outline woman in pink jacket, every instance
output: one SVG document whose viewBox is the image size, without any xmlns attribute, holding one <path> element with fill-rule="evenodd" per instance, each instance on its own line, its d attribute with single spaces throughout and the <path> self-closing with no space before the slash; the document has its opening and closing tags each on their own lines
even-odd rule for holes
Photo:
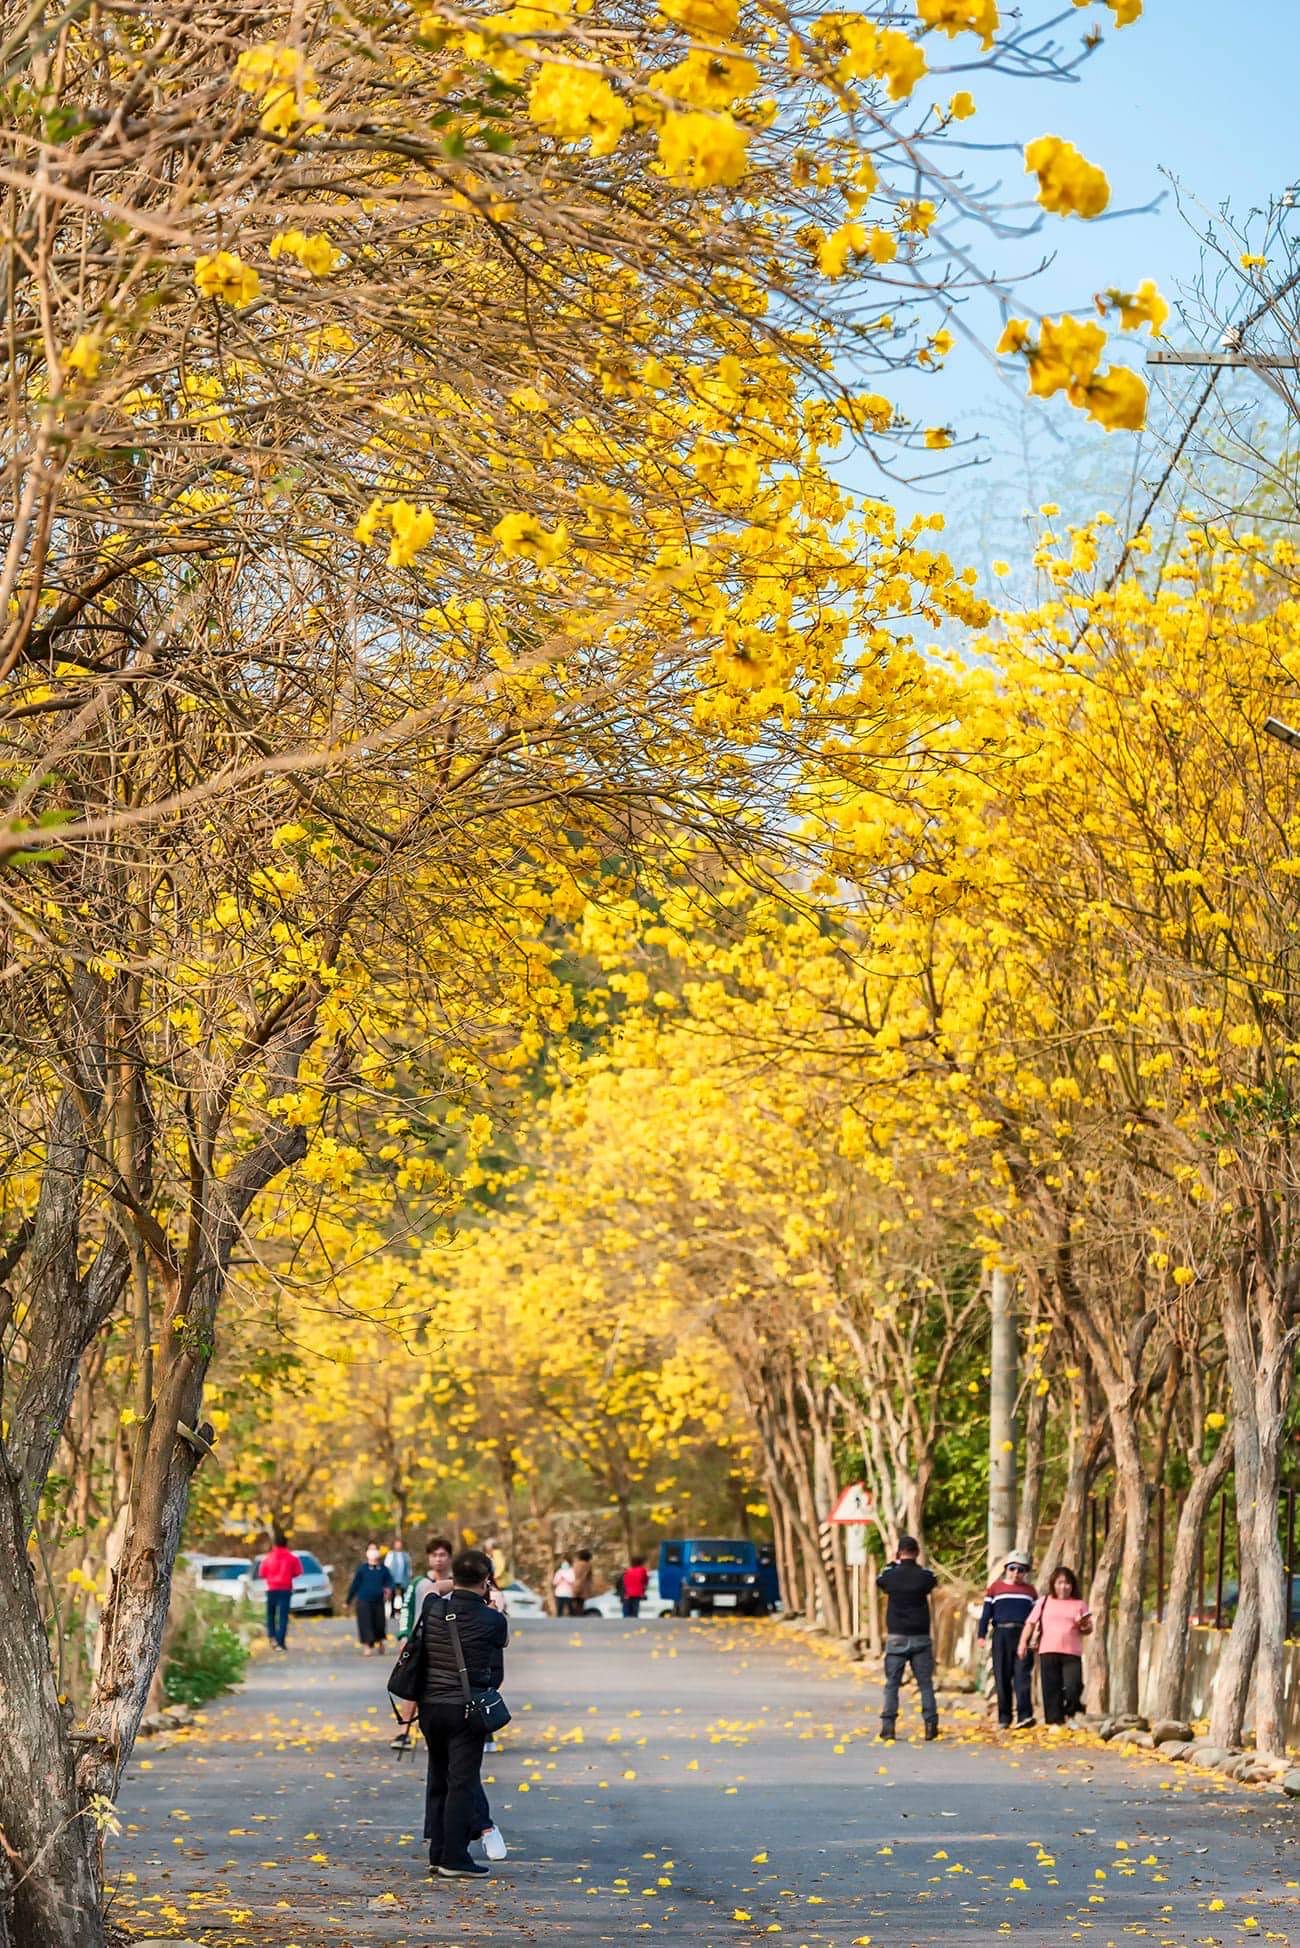
<svg viewBox="0 0 1300 1948">
<path fill-rule="evenodd" d="M 1064 1724 L 1082 1709 L 1084 1637 L 1092 1631 L 1093 1621 L 1073 1570 L 1061 1564 L 1053 1571 L 1046 1594 L 1039 1598 L 1027 1618 L 1018 1648 L 1021 1658 L 1036 1647 L 1039 1656 L 1044 1717 L 1047 1724 Z"/>
</svg>

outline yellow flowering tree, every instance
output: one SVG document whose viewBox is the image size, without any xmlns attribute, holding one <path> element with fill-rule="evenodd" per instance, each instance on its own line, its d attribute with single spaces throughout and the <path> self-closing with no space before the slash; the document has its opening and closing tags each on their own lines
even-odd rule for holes
<svg viewBox="0 0 1300 1948">
<path fill-rule="evenodd" d="M 6 714 L 6 1137 L 3 1539 L 0 1557 L 0 1822 L 14 1855 L 14 1929 L 35 1948 L 95 1948 L 102 1937 L 88 1799 L 115 1788 L 155 1667 L 191 1473 L 214 1446 L 202 1400 L 232 1278 L 318 1279 L 373 1251 L 397 1228 L 431 1232 L 455 1210 L 477 1120 L 503 1110 L 549 1040 L 567 1042 L 577 1014 L 555 941 L 591 895 L 624 897 L 643 864 L 704 887 L 759 841 L 790 852 L 790 781 L 900 750 L 923 665 L 899 650 L 899 631 L 988 620 L 970 577 L 831 476 L 836 449 L 946 443 L 901 420 L 882 385 L 899 364 L 942 362 L 947 236 L 990 215 L 951 166 L 946 131 L 970 113 L 969 90 L 936 111 L 925 92 L 955 38 L 995 67 L 1003 45 L 997 7 L 942 7 L 899 26 L 892 9 L 744 8 L 735 0 L 675 0 L 668 6 L 383 7 L 360 28 L 330 10 L 253 7 L 228 40 L 197 5 L 173 8 L 163 29 L 112 3 L 27 36 L 16 60 L 4 290 L 12 369 L 3 430 L 12 519 L 0 577 L 0 671 Z M 59 1704 L 28 1545 L 87 1358 L 117 1321 L 130 1333 L 128 1454 L 80 1764 Z M 1100 195 L 1083 165 L 1058 156 L 1042 200 L 1084 215 Z"/>
</svg>

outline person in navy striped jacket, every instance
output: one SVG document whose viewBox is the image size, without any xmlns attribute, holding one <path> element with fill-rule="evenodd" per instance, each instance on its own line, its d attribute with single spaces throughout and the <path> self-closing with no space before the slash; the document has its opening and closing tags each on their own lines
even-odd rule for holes
<svg viewBox="0 0 1300 1948">
<path fill-rule="evenodd" d="M 1029 1729 L 1035 1724 L 1032 1696 L 1033 1653 L 1019 1654 L 1020 1637 L 1038 1597 L 1029 1575 L 1031 1560 L 1023 1551 L 1014 1550 L 1008 1554 L 1003 1571 L 987 1588 L 977 1631 L 981 1642 L 991 1635 L 991 1664 L 997 1694 L 1000 1729 L 1009 1729 L 1013 1722 L 1013 1699 L 1016 1729 Z"/>
</svg>

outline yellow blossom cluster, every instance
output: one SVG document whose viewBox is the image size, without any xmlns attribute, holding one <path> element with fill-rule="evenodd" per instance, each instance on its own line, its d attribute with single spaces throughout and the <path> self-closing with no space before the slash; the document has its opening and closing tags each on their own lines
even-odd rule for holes
<svg viewBox="0 0 1300 1948">
<path fill-rule="evenodd" d="M 389 502 L 372 501 L 355 525 L 354 538 L 364 546 L 369 546 L 383 527 L 389 531 L 388 566 L 393 567 L 408 566 L 433 538 L 436 525 L 432 510 L 400 499 Z"/>
<path fill-rule="evenodd" d="M 268 254 L 273 261 L 286 256 L 295 260 L 314 277 L 324 277 L 340 262 L 340 255 L 324 232 L 308 233 L 295 227 L 279 233 L 271 239 Z"/>
<path fill-rule="evenodd" d="M 237 254 L 226 249 L 214 253 L 201 255 L 196 259 L 194 275 L 195 286 L 202 295 L 237 309 L 245 308 L 256 300 L 261 292 L 260 278 L 255 268 L 245 264 Z"/>
<path fill-rule="evenodd" d="M 269 136 L 284 138 L 300 127 L 309 130 L 323 119 L 323 110 L 313 69 L 297 49 L 274 41 L 243 49 L 235 65 L 235 79 L 242 92 L 257 95 L 261 112 L 259 126 Z"/>
<path fill-rule="evenodd" d="M 1030 394 L 1046 399 L 1064 390 L 1070 404 L 1084 411 L 1107 430 L 1138 430 L 1145 422 L 1148 389 L 1140 376 L 1126 367 L 1113 366 L 1098 370 L 1107 335 L 1100 326 L 1065 315 L 1058 320 L 1044 319 L 1036 341 L 1026 320 L 1013 319 L 1007 323 L 996 349 L 1000 355 L 1022 354 L 1027 361 Z"/>
<path fill-rule="evenodd" d="M 940 29 L 953 38 L 963 32 L 977 33 L 986 49 L 992 46 L 1000 23 L 996 0 L 917 0 L 918 18 L 928 27 Z"/>
<path fill-rule="evenodd" d="M 1049 212 L 1093 218 L 1101 214 L 1109 204 L 1110 190 L 1104 171 L 1087 161 L 1073 144 L 1054 135 L 1043 135 L 1025 147 L 1025 170 L 1039 177 L 1037 199 Z"/>
</svg>

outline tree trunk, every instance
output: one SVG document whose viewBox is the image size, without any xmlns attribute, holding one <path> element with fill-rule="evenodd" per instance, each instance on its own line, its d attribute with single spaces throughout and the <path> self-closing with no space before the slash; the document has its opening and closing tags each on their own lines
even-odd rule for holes
<svg viewBox="0 0 1300 1948">
<path fill-rule="evenodd" d="M 1124 1530 L 1116 1512 L 1109 1527 L 1088 1594 L 1088 1603 L 1094 1619 L 1094 1633 L 1089 1640 L 1088 1686 L 1093 1710 L 1101 1713 L 1111 1709 L 1111 1651 L 1110 1610 L 1124 1539 Z"/>
<path fill-rule="evenodd" d="M 95 1687 L 85 1724 L 99 1742 L 89 1749 L 79 1768 L 82 1790 L 114 1796 L 124 1766 L 130 1754 L 160 1660 L 170 1604 L 171 1578 L 187 1508 L 190 1482 L 201 1453 L 185 1439 L 173 1435 L 171 1460 L 157 1501 L 135 1502 L 103 1614 Z M 199 1440 L 211 1440 L 212 1430 L 206 1427 L 199 1431 Z M 161 1439 L 161 1428 L 156 1425 L 149 1431 Z"/>
<path fill-rule="evenodd" d="M 1104 1424 L 1097 1424 L 1086 1434 L 1079 1428 L 1077 1412 L 1072 1414 L 1066 1477 L 1060 1509 L 1042 1557 L 1044 1570 L 1049 1573 L 1055 1565 L 1064 1564 L 1074 1569 L 1082 1583 L 1085 1572 L 1087 1494 L 1108 1445 Z"/>
<path fill-rule="evenodd" d="M 1181 1719 L 1185 1694 L 1192 1611 L 1199 1566 L 1201 1537 L 1210 1506 L 1227 1477 L 1232 1458 L 1232 1443 L 1223 1439 L 1210 1461 L 1196 1468 L 1178 1519 L 1157 1667 L 1152 1689 L 1150 1716 L 1154 1719 Z"/>
<path fill-rule="evenodd" d="M 1255 1730 L 1257 1752 L 1264 1755 L 1282 1755 L 1286 1746 L 1285 1711 L 1286 1641 L 1289 1611 L 1287 1574 L 1278 1521 L 1281 1463 L 1291 1382 L 1291 1342 L 1288 1334 L 1265 1334 L 1272 1340 L 1256 1370 L 1259 1473 L 1248 1523 L 1244 1521 L 1238 1502 L 1242 1539 L 1239 1547 L 1251 1548 L 1257 1581 L 1259 1632 L 1256 1668 Z"/>
<path fill-rule="evenodd" d="M 1141 1634 L 1143 1621 L 1149 1518 L 1150 1491 L 1144 1476 L 1137 1424 L 1127 1423 L 1119 1429 L 1112 1415 L 1112 1438 L 1115 1449 L 1116 1517 L 1123 1531 L 1120 1564 L 1120 1599 L 1117 1607 L 1113 1665 L 1110 1690 L 1112 1710 L 1135 1714 L 1139 1708 Z"/>
<path fill-rule="evenodd" d="M 806 1381 L 803 1385 L 813 1436 L 812 1470 L 814 1486 L 814 1509 L 830 1510 L 839 1488 L 834 1469 L 831 1412 L 825 1396 L 816 1397 Z M 846 1640 L 852 1633 L 851 1595 L 843 1528 L 833 1524 L 830 1531 L 830 1548 L 824 1555 L 833 1608 L 827 1618 L 827 1624 Z M 819 1548 L 823 1531 L 819 1522 L 817 1528 Z"/>
<path fill-rule="evenodd" d="M 1016 1529 L 1016 1546 L 1033 1556 L 1040 1516 L 1042 1495 L 1046 1464 L 1046 1439 L 1048 1396 L 1035 1391 L 1031 1396 L 1025 1420 L 1022 1479 Z"/>
<path fill-rule="evenodd" d="M 806 1457 L 793 1437 L 783 1442 L 789 1463 L 788 1473 L 793 1477 L 794 1496 L 790 1512 L 800 1539 L 804 1563 L 804 1581 L 809 1594 L 809 1609 L 820 1609 L 822 1622 L 828 1630 L 836 1627 L 837 1606 L 834 1588 L 822 1556 L 814 1493 Z"/>
<path fill-rule="evenodd" d="M 630 1562 L 636 1551 L 635 1519 L 630 1501 L 625 1491 L 620 1491 L 618 1497 L 618 1511 L 625 1561 Z"/>
<path fill-rule="evenodd" d="M 78 1796 L 64 1713 L 58 1702 L 19 1499 L 18 1485 L 6 1463 L 0 1510 L 0 1693 L 4 1698 L 4 1738 L 0 1742 L 0 1831 L 6 1863 L 10 1912 L 5 1919 L 15 1948 L 101 1948 L 105 1938 L 98 1896 L 96 1831 Z"/>
<path fill-rule="evenodd" d="M 113 1573 L 102 1617 L 96 1683 L 85 1725 L 98 1739 L 79 1766 L 81 1790 L 113 1796 L 143 1716 L 161 1651 L 170 1601 L 171 1579 L 184 1521 L 192 1474 L 213 1440 L 213 1428 L 198 1425 L 205 1381 L 215 1343 L 218 1309 L 240 1225 L 255 1196 L 307 1151 L 304 1130 L 273 1125 L 259 1144 L 234 1167 L 223 1182 L 210 1185 L 210 1251 L 196 1269 L 189 1289 L 172 1279 L 160 1328 L 163 1346 L 152 1413 L 140 1431 L 121 1558 Z"/>
<path fill-rule="evenodd" d="M 804 1605 L 798 1559 L 786 1505 L 784 1488 L 770 1464 L 766 1470 L 766 1494 L 772 1518 L 774 1544 L 777 1560 L 779 1583 L 786 1613 L 802 1613 Z"/>
<path fill-rule="evenodd" d="M 1239 1581 L 1238 1604 L 1232 1627 L 1215 1675 L 1209 1723 L 1209 1736 L 1213 1743 L 1232 1748 L 1241 1742 L 1247 1699 L 1255 1669 L 1260 1623 L 1257 1563 L 1251 1542 L 1253 1510 L 1259 1494 L 1260 1458 L 1253 1379 L 1254 1351 L 1243 1295 L 1234 1289 L 1224 1307 L 1224 1332 L 1234 1407 L 1233 1437 L 1238 1536 Z"/>
<path fill-rule="evenodd" d="M 1252 1557 L 1247 1556 L 1241 1563 L 1237 1611 L 1215 1677 L 1212 1695 L 1208 1735 L 1210 1742 L 1230 1749 L 1239 1746 L 1242 1738 L 1246 1707 L 1254 1672 L 1259 1639 L 1258 1584 Z"/>
</svg>

